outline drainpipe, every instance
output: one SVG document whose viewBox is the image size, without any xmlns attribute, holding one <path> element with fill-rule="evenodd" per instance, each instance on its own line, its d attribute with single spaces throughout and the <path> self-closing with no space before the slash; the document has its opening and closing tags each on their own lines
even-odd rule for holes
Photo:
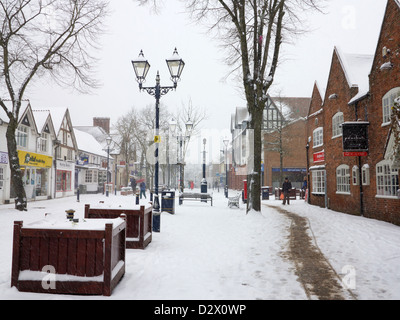
<svg viewBox="0 0 400 320">
<path fill-rule="evenodd" d="M 362 177 L 361 158 L 361 156 L 358 157 L 359 176 L 359 181 L 360 199 L 360 214 L 363 218 L 364 214 L 363 197 L 363 192 Z M 355 121 L 358 121 L 358 101 L 356 101 L 355 104 Z"/>
</svg>

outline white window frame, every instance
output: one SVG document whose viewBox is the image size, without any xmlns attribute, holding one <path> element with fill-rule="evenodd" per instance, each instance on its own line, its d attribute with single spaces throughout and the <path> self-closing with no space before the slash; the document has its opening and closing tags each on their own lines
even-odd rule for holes
<svg viewBox="0 0 400 320">
<path fill-rule="evenodd" d="M 313 132 L 313 148 L 314 148 L 318 147 L 323 146 L 323 127 L 317 127 Z"/>
<path fill-rule="evenodd" d="M 352 183 L 354 186 L 358 186 L 359 184 L 359 167 L 357 166 L 353 166 L 352 171 Z"/>
<path fill-rule="evenodd" d="M 392 108 L 394 105 L 394 100 L 398 97 L 400 97 L 400 87 L 397 87 L 392 89 L 385 94 L 382 99 L 382 126 L 389 125 L 391 121 Z"/>
<path fill-rule="evenodd" d="M 376 165 L 376 190 L 377 194 L 376 197 L 381 197 L 388 198 L 397 199 L 399 187 L 399 181 L 398 174 L 399 176 L 398 170 L 392 169 L 391 162 L 387 160 L 383 160 Z"/>
<path fill-rule="evenodd" d="M 370 168 L 368 164 L 364 164 L 362 168 L 362 185 L 370 185 Z"/>
<path fill-rule="evenodd" d="M 18 146 L 23 148 L 27 148 L 28 146 L 28 137 L 29 127 L 28 127 L 24 125 L 19 125 L 17 129 L 16 136 L 16 141 Z"/>
<path fill-rule="evenodd" d="M 312 179 L 312 193 L 315 194 L 325 194 L 325 190 L 326 186 L 325 185 L 326 170 L 313 170 L 311 171 Z"/>
<path fill-rule="evenodd" d="M 332 139 L 342 136 L 342 132 L 343 132 L 341 124 L 344 122 L 344 116 L 342 112 L 337 112 L 332 118 Z"/>
<path fill-rule="evenodd" d="M 85 183 L 93 183 L 93 174 L 92 170 L 86 170 L 85 175 Z"/>
<path fill-rule="evenodd" d="M 350 194 L 350 179 L 351 181 L 350 174 L 350 167 L 344 164 L 339 166 L 336 169 L 336 178 L 337 186 L 336 193 L 339 194 Z"/>
<path fill-rule="evenodd" d="M 47 152 L 48 150 L 48 144 L 49 138 L 48 140 L 49 135 L 48 134 L 43 132 L 40 137 L 39 140 L 39 151 L 42 152 Z"/>
</svg>

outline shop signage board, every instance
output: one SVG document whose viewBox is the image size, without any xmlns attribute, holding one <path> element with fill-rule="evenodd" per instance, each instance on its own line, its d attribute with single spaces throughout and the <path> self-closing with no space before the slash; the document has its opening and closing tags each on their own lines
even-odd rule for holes
<svg viewBox="0 0 400 320">
<path fill-rule="evenodd" d="M 369 149 L 368 134 L 368 130 L 369 122 L 358 121 L 356 122 L 346 122 L 342 124 L 343 134 L 343 148 L 344 156 L 367 156 Z"/>
<path fill-rule="evenodd" d="M 24 151 L 19 150 L 18 152 L 19 162 L 21 166 L 36 167 L 47 168 L 51 168 L 52 166 L 52 159 L 54 158 L 45 155 L 37 154 L 32 152 Z"/>
</svg>

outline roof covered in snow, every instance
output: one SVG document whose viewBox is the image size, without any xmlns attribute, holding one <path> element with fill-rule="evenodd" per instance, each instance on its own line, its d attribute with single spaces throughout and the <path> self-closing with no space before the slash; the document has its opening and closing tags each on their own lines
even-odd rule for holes
<svg viewBox="0 0 400 320">
<path fill-rule="evenodd" d="M 363 97 L 369 92 L 369 76 L 373 63 L 374 55 L 360 54 L 355 54 L 343 53 L 338 47 L 334 47 L 337 54 L 349 85 L 349 87 L 358 87 L 358 94 L 351 99 L 349 103 L 350 104 Z"/>
</svg>

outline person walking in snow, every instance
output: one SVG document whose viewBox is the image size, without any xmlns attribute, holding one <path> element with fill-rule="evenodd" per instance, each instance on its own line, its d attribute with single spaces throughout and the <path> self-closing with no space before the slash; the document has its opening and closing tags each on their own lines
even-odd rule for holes
<svg viewBox="0 0 400 320">
<path fill-rule="evenodd" d="M 142 195 L 144 195 L 144 196 L 147 200 L 146 195 L 146 185 L 144 181 L 143 180 L 140 184 L 140 199 L 142 199 Z"/>
<path fill-rule="evenodd" d="M 133 193 L 134 197 L 136 193 L 136 189 L 137 183 L 135 179 L 136 178 L 131 178 L 131 186 Z"/>
<path fill-rule="evenodd" d="M 287 202 L 288 206 L 289 204 L 289 198 L 290 190 L 292 189 L 292 185 L 288 178 L 286 177 L 284 182 L 282 186 L 282 191 L 284 196 L 283 201 L 283 205 L 285 205 L 287 200 Z"/>
</svg>

